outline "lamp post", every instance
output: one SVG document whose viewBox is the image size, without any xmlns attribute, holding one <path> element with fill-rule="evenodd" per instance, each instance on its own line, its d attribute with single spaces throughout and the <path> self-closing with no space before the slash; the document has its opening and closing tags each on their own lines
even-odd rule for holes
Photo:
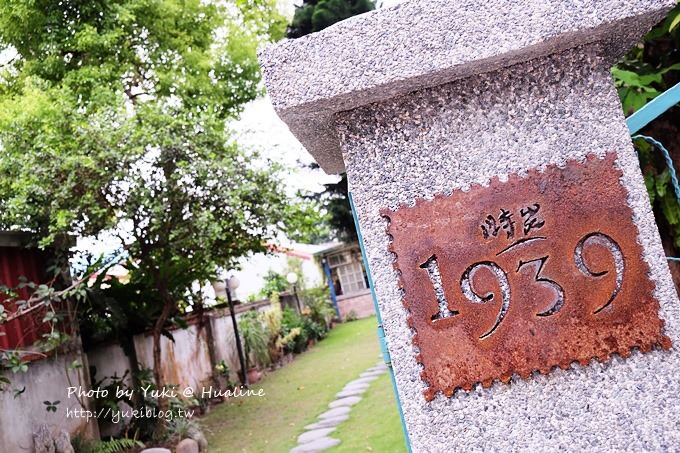
<svg viewBox="0 0 680 453">
<path fill-rule="evenodd" d="M 301 308 L 299 299 L 297 291 L 296 284 L 298 280 L 298 276 L 295 272 L 291 272 L 289 273 L 288 273 L 286 278 L 288 282 L 288 283 L 292 285 L 296 301 L 297 308 L 299 313 L 301 313 Z"/>
<path fill-rule="evenodd" d="M 242 386 L 248 386 L 247 373 L 244 354 L 240 338 L 240 335 L 234 309 L 234 306 L 232 296 L 232 291 L 235 291 L 240 284 L 239 279 L 232 275 L 226 282 L 226 292 L 232 321 L 236 344 L 240 365 L 240 371 L 239 376 Z"/>
</svg>

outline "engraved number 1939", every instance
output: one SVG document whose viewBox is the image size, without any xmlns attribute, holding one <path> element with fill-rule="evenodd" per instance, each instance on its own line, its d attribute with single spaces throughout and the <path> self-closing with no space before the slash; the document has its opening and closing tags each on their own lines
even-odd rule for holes
<svg viewBox="0 0 680 453">
<path fill-rule="evenodd" d="M 492 291 L 481 295 L 474 287 L 475 274 L 481 269 L 485 269 L 493 274 L 500 290 L 500 306 L 494 324 L 478 338 L 482 340 L 492 335 L 502 323 L 510 307 L 511 297 L 511 289 L 507 273 L 497 264 L 491 261 L 484 261 L 470 265 L 463 273 L 460 279 L 460 288 L 468 302 L 475 304 L 484 304 L 496 300 L 496 294 Z M 623 286 L 624 263 L 622 250 L 616 241 L 606 234 L 595 232 L 587 235 L 577 242 L 574 252 L 574 259 L 577 269 L 583 274 L 591 278 L 597 279 L 607 275 L 609 271 L 593 271 L 584 257 L 584 251 L 588 246 L 599 245 L 608 249 L 614 259 L 616 276 L 614 288 L 606 303 L 594 310 L 593 314 L 597 314 L 611 305 Z M 535 315 L 539 317 L 547 317 L 552 316 L 560 312 L 567 300 L 567 296 L 562 286 L 557 282 L 542 275 L 542 271 L 549 259 L 549 255 L 529 260 L 519 260 L 515 273 L 519 273 L 525 268 L 534 268 L 534 281 L 541 285 L 551 287 L 555 294 L 555 299 L 546 303 L 546 308 Z M 431 318 L 433 322 L 459 315 L 461 313 L 451 309 L 447 300 L 439 266 L 436 255 L 432 255 L 427 261 L 419 266 L 426 271 L 433 286 L 439 309 Z"/>
</svg>

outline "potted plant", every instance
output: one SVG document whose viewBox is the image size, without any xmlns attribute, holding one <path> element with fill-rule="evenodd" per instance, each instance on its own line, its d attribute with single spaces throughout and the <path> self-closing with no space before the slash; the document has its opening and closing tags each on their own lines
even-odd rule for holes
<svg viewBox="0 0 680 453">
<path fill-rule="evenodd" d="M 320 286 L 321 287 L 312 288 L 305 291 L 304 297 L 306 308 L 306 314 L 308 318 L 322 327 L 325 332 L 331 329 L 333 319 L 336 315 L 335 310 L 330 302 L 328 291 L 326 287 Z"/>
<path fill-rule="evenodd" d="M 282 350 L 278 341 L 281 337 L 282 323 L 282 313 L 280 305 L 278 301 L 278 293 L 274 292 L 271 297 L 271 302 L 270 306 L 262 315 L 265 323 L 268 336 L 268 347 L 270 360 L 273 368 L 277 365 L 281 358 Z"/>
<path fill-rule="evenodd" d="M 261 314 L 257 311 L 249 311 L 241 316 L 239 323 L 239 329 L 243 339 L 247 374 L 249 383 L 257 382 L 261 376 L 257 366 L 266 366 L 270 361 L 268 342 L 269 337 L 263 322 Z"/>
</svg>

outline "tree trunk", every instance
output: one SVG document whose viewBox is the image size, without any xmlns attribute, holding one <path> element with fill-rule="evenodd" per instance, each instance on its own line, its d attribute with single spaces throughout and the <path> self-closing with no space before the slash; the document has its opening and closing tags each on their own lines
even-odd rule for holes
<svg viewBox="0 0 680 453">
<path fill-rule="evenodd" d="M 141 385 L 139 379 L 139 375 L 140 369 L 134 341 L 134 336 L 131 334 L 126 334 L 119 340 L 124 352 L 128 358 L 130 365 L 131 379 L 133 392 L 132 397 L 132 401 L 135 407 L 140 407 L 143 401 L 141 390 Z"/>
<path fill-rule="evenodd" d="M 158 390 L 161 391 L 164 389 L 165 385 L 162 374 L 161 361 L 161 332 L 175 305 L 174 299 L 170 295 L 164 288 L 160 293 L 163 295 L 164 305 L 160 315 L 155 324 L 153 330 L 153 349 L 154 377 Z M 167 407 L 167 401 L 162 395 L 158 400 L 160 410 L 165 410 Z"/>
</svg>

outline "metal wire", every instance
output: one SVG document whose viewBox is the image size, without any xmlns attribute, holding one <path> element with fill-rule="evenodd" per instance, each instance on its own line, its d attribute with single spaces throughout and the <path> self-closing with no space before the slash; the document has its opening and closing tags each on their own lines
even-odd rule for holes
<svg viewBox="0 0 680 453">
<path fill-rule="evenodd" d="M 677 201 L 680 203 L 680 183 L 669 152 L 661 142 L 651 137 L 643 135 L 634 135 L 632 139 L 641 139 L 651 144 L 662 153 L 667 165 Z M 680 262 L 680 258 L 674 257 L 666 257 L 668 261 Z"/>
<path fill-rule="evenodd" d="M 662 143 L 655 139 L 651 137 L 643 135 L 636 135 L 631 138 L 636 139 L 642 139 L 653 145 L 657 149 L 662 153 L 667 165 L 676 196 L 676 198 L 680 203 L 680 185 L 673 163 L 672 159 L 669 152 Z"/>
</svg>

